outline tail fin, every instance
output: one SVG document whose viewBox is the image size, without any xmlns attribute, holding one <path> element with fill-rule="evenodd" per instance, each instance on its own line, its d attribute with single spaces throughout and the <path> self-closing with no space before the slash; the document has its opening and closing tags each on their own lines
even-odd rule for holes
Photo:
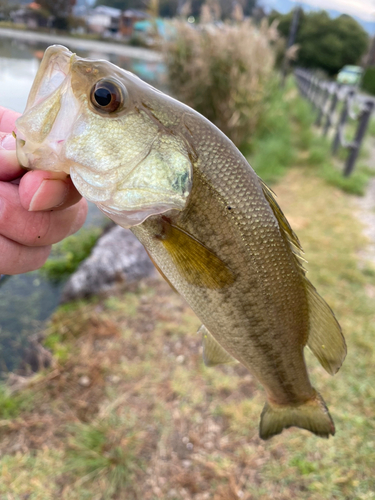
<svg viewBox="0 0 375 500">
<path fill-rule="evenodd" d="M 315 395 L 309 400 L 303 404 L 296 406 L 287 406 L 277 405 L 267 402 L 265 405 L 261 415 L 260 428 L 260 437 L 265 440 L 269 439 L 275 435 L 280 434 L 284 428 L 288 428 L 294 426 L 306 429 L 321 437 L 327 438 L 331 435 L 335 435 L 335 427 L 326 405 L 321 396 L 315 391 Z"/>
</svg>

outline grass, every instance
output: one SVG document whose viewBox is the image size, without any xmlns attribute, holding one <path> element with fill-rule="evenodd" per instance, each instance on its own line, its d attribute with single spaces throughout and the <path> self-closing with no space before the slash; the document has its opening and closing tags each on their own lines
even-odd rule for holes
<svg viewBox="0 0 375 500">
<path fill-rule="evenodd" d="M 260 123 L 252 140 L 242 151 L 258 174 L 266 182 L 272 184 L 281 179 L 288 169 L 296 161 L 299 151 L 309 150 L 314 135 L 312 129 L 313 118 L 307 102 L 300 98 L 291 79 L 287 80 L 286 90 L 281 89 L 278 79 L 276 79 Z"/>
<path fill-rule="evenodd" d="M 0 419 L 11 419 L 17 417 L 20 412 L 22 408 L 23 402 L 23 398 L 18 395 L 11 395 L 9 390 L 4 386 L 0 386 Z"/>
<path fill-rule="evenodd" d="M 90 255 L 92 249 L 103 231 L 103 229 L 98 227 L 93 227 L 87 229 L 83 228 L 78 233 L 68 237 L 59 243 L 53 246 L 51 256 L 41 269 L 42 274 L 46 276 L 51 281 L 56 283 L 64 280 L 76 271 L 80 263 Z"/>
<path fill-rule="evenodd" d="M 80 478 L 74 484 L 85 486 L 90 485 L 90 489 L 101 491 L 103 499 L 109 499 L 126 488 L 132 490 L 131 481 L 137 469 L 141 470 L 140 449 L 144 444 L 144 433 L 140 430 L 134 432 L 129 423 L 129 419 L 116 418 L 112 415 L 110 419 L 88 424 L 77 424 L 71 428 L 71 433 L 68 445 L 64 467 L 66 473 L 72 473 Z"/>
<path fill-rule="evenodd" d="M 375 137 L 375 118 L 374 114 L 372 114 L 369 124 L 368 133 L 370 136 L 371 137 Z"/>
<path fill-rule="evenodd" d="M 289 87 L 286 99 L 283 91 L 280 89 L 278 80 L 273 85 L 273 90 L 268 101 L 255 135 L 252 140 L 242 151 L 258 174 L 266 183 L 273 183 L 282 177 L 296 158 L 296 149 L 292 143 L 292 126 L 290 118 L 290 110 L 296 101 L 296 97 L 295 92 L 290 93 L 291 82 L 289 82 Z"/>
<path fill-rule="evenodd" d="M 330 184 L 337 187 L 350 194 L 363 195 L 371 177 L 375 175 L 375 171 L 370 168 L 371 162 L 365 147 L 362 147 L 356 167 L 350 177 L 343 177 L 342 173 L 347 155 L 347 151 L 342 148 L 339 152 L 340 162 L 333 158 L 331 154 L 331 141 L 321 136 L 321 131 L 314 128 L 315 115 L 312 111 L 310 103 L 299 96 L 292 80 L 288 80 L 285 92 L 281 91 L 276 84 L 267 108 L 252 144 L 251 149 L 243 150 L 251 165 L 265 182 L 272 184 L 279 181 L 292 164 L 307 165 Z M 352 139 L 354 134 L 354 124 L 351 126 L 348 138 Z M 366 137 L 371 141 L 371 127 Z"/>
</svg>

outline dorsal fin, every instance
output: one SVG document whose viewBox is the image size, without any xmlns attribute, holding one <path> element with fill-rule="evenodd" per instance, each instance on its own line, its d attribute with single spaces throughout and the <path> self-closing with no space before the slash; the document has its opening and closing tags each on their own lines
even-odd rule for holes
<svg viewBox="0 0 375 500">
<path fill-rule="evenodd" d="M 290 247 L 295 259 L 298 266 L 304 275 L 306 274 L 306 270 L 304 269 L 303 264 L 306 261 L 303 256 L 303 250 L 299 240 L 296 234 L 291 227 L 289 223 L 278 204 L 275 198 L 275 194 L 273 192 L 262 180 L 263 179 L 258 178 L 262 187 L 263 193 L 271 208 L 279 224 L 280 230 L 285 239 L 288 243 Z"/>
<path fill-rule="evenodd" d="M 320 362 L 323 367 L 329 374 L 333 375 L 339 370 L 346 356 L 346 344 L 340 326 L 335 317 L 333 312 L 323 298 L 319 295 L 314 287 L 306 277 L 306 271 L 303 266 L 303 262 L 306 262 L 302 256 L 303 252 L 301 245 L 297 236 L 292 229 L 290 225 L 275 199 L 272 190 L 260 179 L 263 192 L 273 211 L 275 216 L 278 221 L 280 230 L 283 237 L 288 242 L 296 262 L 303 276 L 303 282 L 307 297 L 309 312 L 309 333 L 307 345 Z"/>
<path fill-rule="evenodd" d="M 289 240 L 299 251 L 303 252 L 300 242 L 297 236 L 291 227 L 289 223 L 275 199 L 275 193 L 259 178 L 264 194 L 272 209 L 281 227 L 280 227 L 287 235 Z"/>
<path fill-rule="evenodd" d="M 307 344 L 313 353 L 317 358 L 323 367 L 329 374 L 334 375 L 340 368 L 346 356 L 347 350 L 345 340 L 340 327 L 333 312 L 323 298 L 319 295 L 314 287 L 307 278 L 304 278 L 305 286 L 307 293 L 309 312 L 309 335 Z"/>
</svg>

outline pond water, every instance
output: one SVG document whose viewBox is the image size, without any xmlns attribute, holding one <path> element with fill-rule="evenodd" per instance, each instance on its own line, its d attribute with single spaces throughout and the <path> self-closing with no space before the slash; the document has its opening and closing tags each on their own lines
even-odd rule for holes
<svg viewBox="0 0 375 500">
<path fill-rule="evenodd" d="M 0 282 L 0 376 L 15 369 L 20 361 L 29 336 L 41 330 L 43 324 L 59 303 L 63 283 L 56 285 L 48 281 L 37 271 L 31 273 L 3 278 Z M 4 38 L 0 36 L 0 105 L 22 113 L 26 105 L 27 97 L 45 49 L 53 43 L 26 43 L 19 40 Z M 162 63 L 130 58 L 124 55 L 96 51 L 80 50 L 74 50 L 79 56 L 95 59 L 106 59 L 117 65 L 133 72 L 145 80 L 160 88 L 164 88 L 163 79 L 164 69 Z M 106 220 L 102 213 L 91 203 L 85 226 L 99 226 L 104 224 Z"/>
</svg>

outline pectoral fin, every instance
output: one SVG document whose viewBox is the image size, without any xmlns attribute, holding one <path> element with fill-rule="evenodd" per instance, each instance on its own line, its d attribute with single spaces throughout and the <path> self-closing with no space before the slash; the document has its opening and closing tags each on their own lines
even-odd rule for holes
<svg viewBox="0 0 375 500">
<path fill-rule="evenodd" d="M 171 257 L 178 271 L 185 280 L 190 284 L 200 287 L 211 289 L 219 289 L 224 287 L 233 283 L 235 279 L 234 275 L 224 262 L 219 258 L 209 249 L 191 235 L 183 230 L 165 221 L 163 224 L 164 233 L 160 240 Z"/>
<path fill-rule="evenodd" d="M 178 293 L 178 292 L 176 289 L 155 261 L 147 249 L 145 248 L 146 251 L 150 259 L 154 265 L 157 270 L 164 279 L 175 292 Z"/>
<path fill-rule="evenodd" d="M 237 362 L 237 360 L 230 355 L 215 339 L 203 324 L 198 331 L 199 334 L 202 334 L 203 352 L 203 359 L 206 366 L 214 366 L 220 364 Z"/>
<path fill-rule="evenodd" d="M 309 309 L 309 318 L 310 322 L 309 335 L 307 344 L 313 353 L 317 358 L 323 367 L 329 374 L 334 375 L 340 368 L 345 358 L 347 350 L 345 341 L 340 327 L 332 311 L 326 302 L 319 295 L 311 283 L 305 278 Z"/>
</svg>

